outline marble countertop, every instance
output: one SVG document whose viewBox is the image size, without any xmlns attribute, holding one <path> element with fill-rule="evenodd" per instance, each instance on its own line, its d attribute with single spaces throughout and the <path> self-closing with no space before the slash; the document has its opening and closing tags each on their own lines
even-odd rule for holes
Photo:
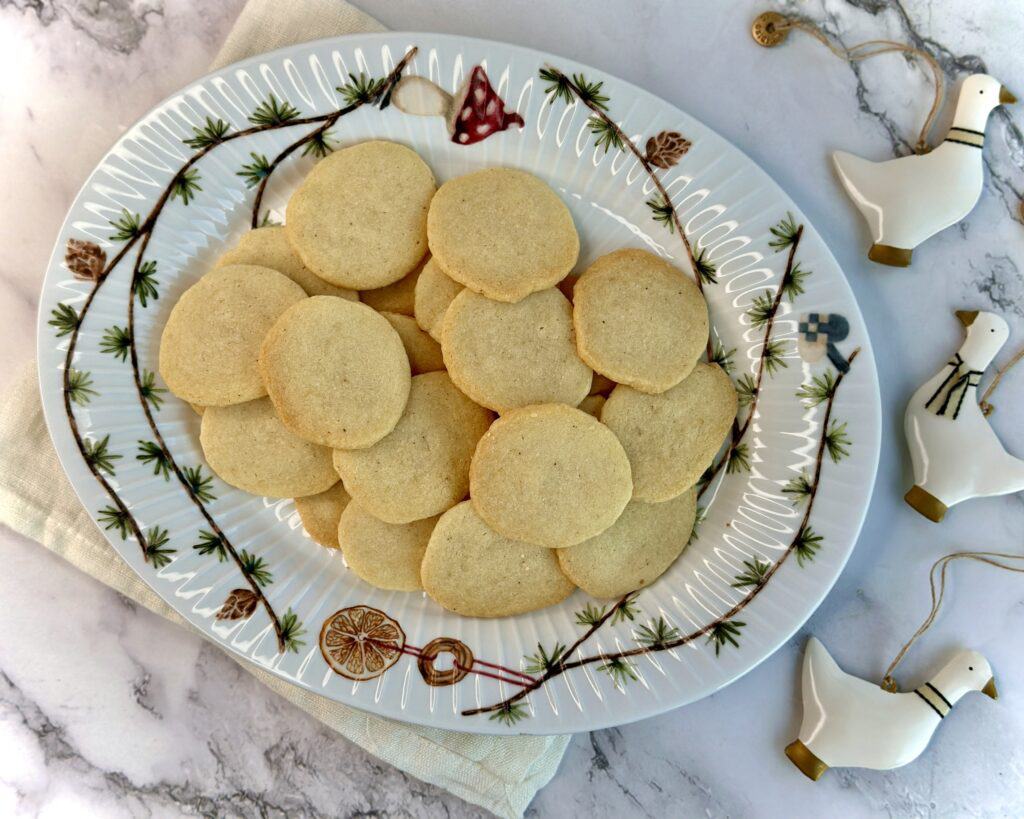
<svg viewBox="0 0 1024 819">
<path fill-rule="evenodd" d="M 867 232 L 830 171 L 829 151 L 841 148 L 876 159 L 907 151 L 931 100 L 927 76 L 898 55 L 848 66 L 800 34 L 770 53 L 751 44 L 748 23 L 766 2 L 693 3 L 647 0 L 611 4 L 541 0 L 501 4 L 475 0 L 362 0 L 359 5 L 391 28 L 447 32 L 509 41 L 563 54 L 639 84 L 697 116 L 752 156 L 790 193 L 831 246 L 858 296 L 878 357 L 884 419 L 881 467 L 870 512 L 853 558 L 834 589 L 804 629 L 754 672 L 704 701 L 648 721 L 574 737 L 558 775 L 531 805 L 530 815 L 875 816 L 1004 816 L 1024 814 L 1024 582 L 975 564 L 955 566 L 951 597 L 935 628 L 901 667 L 902 680 L 916 684 L 951 648 L 968 644 L 986 654 L 996 671 L 1002 699 L 966 698 L 943 724 L 926 756 L 894 773 L 836 770 L 812 786 L 781 755 L 799 725 L 798 663 L 806 634 L 818 635 L 847 671 L 876 679 L 928 609 L 926 566 L 944 552 L 971 546 L 1023 552 L 1024 508 L 1020 495 L 970 502 L 939 527 L 908 511 L 901 499 L 910 474 L 902 433 L 902 411 L 910 394 L 960 342 L 953 308 L 996 309 L 1012 324 L 1011 349 L 1024 341 L 1024 147 L 1020 106 L 998 114 L 988 126 L 986 191 L 971 217 L 918 249 L 911 271 L 882 268 L 866 262 Z M 0 578 L 0 813 L 13 815 L 215 815 L 477 816 L 481 811 L 376 761 L 260 686 L 211 645 L 125 600 L 29 541 L 0 528 L 5 562 Z M 0 214 L 7 238 L 0 268 L 0 391 L 32 357 L 38 290 L 54 236 L 81 181 L 123 129 L 161 98 L 205 70 L 243 2 L 183 0 L 0 0 L 0 60 L 6 77 L 0 133 Z M 810 0 L 789 3 L 850 43 L 879 36 L 908 41 L 931 50 L 951 77 L 984 68 L 1019 93 L 1024 86 L 1024 18 L 997 0 L 935 4 L 925 0 Z M 1024 452 L 1017 402 L 1024 398 L 1024 369 L 1001 388 L 992 422 L 1011 450 Z"/>
</svg>

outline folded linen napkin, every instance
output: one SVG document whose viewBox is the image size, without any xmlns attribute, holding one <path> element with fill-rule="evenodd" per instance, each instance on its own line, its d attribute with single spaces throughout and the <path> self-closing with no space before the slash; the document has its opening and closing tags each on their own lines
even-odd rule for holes
<svg viewBox="0 0 1024 819">
<path fill-rule="evenodd" d="M 229 655 L 264 684 L 365 750 L 419 779 L 443 788 L 502 817 L 520 817 L 534 796 L 554 775 L 571 737 L 489 737 L 421 727 L 379 717 L 334 702 L 290 684 L 233 655 Z M 91 576 L 167 619 L 188 625 L 120 559 L 79 502 L 58 461 L 42 415 L 36 369 L 34 363 L 13 385 L 0 412 L 0 522 L 39 542 Z M 326 36 L 385 30 L 377 21 L 341 0 L 293 0 L 286 4 L 271 0 L 249 0 L 214 62 L 214 69 L 257 53 Z"/>
</svg>

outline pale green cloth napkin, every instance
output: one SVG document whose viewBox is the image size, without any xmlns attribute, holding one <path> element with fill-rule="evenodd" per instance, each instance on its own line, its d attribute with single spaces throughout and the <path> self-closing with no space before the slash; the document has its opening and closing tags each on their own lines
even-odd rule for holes
<svg viewBox="0 0 1024 819">
<path fill-rule="evenodd" d="M 520 817 L 535 794 L 555 773 L 571 737 L 488 737 L 420 727 L 374 716 L 333 702 L 281 680 L 229 654 L 267 686 L 368 752 L 417 778 L 439 786 L 502 817 Z M 0 410 L 0 522 L 36 540 L 83 571 L 149 609 L 177 623 L 186 624 L 117 555 L 80 504 L 59 463 L 42 416 L 35 365 L 14 383 Z M 215 61 L 215 67 L 288 44 L 334 35 L 384 29 L 377 21 L 339 0 L 249 0 Z"/>
</svg>

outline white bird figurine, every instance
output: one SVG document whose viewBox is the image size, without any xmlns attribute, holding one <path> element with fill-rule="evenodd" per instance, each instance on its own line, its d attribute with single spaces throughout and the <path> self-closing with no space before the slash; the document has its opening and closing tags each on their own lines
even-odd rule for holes
<svg viewBox="0 0 1024 819">
<path fill-rule="evenodd" d="M 911 692 L 891 693 L 878 685 L 847 674 L 841 670 L 820 641 L 811 636 L 805 650 L 802 675 L 803 717 L 798 739 L 785 748 L 786 755 L 809 778 L 816 781 L 829 767 L 857 767 L 886 770 L 902 766 L 916 759 L 928 744 L 936 728 L 960 698 L 972 691 L 980 691 L 995 700 L 997 693 L 991 667 L 982 655 L 974 651 L 960 651 L 928 682 Z"/>
<path fill-rule="evenodd" d="M 992 110 L 1000 105 L 1016 102 L 1016 97 L 996 79 L 983 73 L 969 76 L 962 84 L 952 125 L 944 141 L 929 153 L 902 157 L 882 162 L 873 162 L 842 151 L 833 152 L 833 160 L 841 182 L 867 222 L 874 242 L 868 253 L 869 259 L 882 264 L 905 267 L 910 264 L 914 248 L 931 236 L 963 219 L 975 206 L 983 187 L 982 149 L 987 121 Z"/>
<path fill-rule="evenodd" d="M 918 389 L 911 398 L 905 413 L 905 432 L 912 459 L 915 484 L 904 497 L 908 504 L 935 523 L 941 521 L 949 507 L 969 498 L 1000 495 L 1024 490 L 1024 461 L 1007 453 L 979 406 L 976 391 L 983 373 L 1009 336 L 1008 324 L 999 316 L 991 312 L 955 311 L 968 334 L 961 347 L 939 372 Z"/>
</svg>

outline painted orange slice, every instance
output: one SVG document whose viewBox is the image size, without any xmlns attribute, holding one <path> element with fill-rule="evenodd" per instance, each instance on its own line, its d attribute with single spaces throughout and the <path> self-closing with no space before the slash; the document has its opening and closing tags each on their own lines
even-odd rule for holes
<svg viewBox="0 0 1024 819">
<path fill-rule="evenodd" d="M 367 606 L 359 605 L 339 610 L 325 621 L 321 630 L 319 644 L 321 652 L 329 666 L 337 673 L 351 680 L 369 680 L 379 676 L 398 661 L 405 643 L 405 634 L 397 622 L 379 610 Z"/>
</svg>

